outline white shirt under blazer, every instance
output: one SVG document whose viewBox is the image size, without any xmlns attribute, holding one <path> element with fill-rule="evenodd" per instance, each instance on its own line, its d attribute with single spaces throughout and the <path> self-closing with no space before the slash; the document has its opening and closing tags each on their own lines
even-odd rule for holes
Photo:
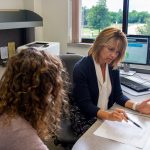
<svg viewBox="0 0 150 150">
<path fill-rule="evenodd" d="M 105 81 L 104 81 L 101 69 L 100 64 L 97 63 L 94 59 L 93 57 L 95 68 L 96 73 L 98 84 L 99 92 L 99 96 L 97 105 L 100 109 L 105 110 L 106 110 L 108 109 L 108 105 L 109 97 L 111 93 L 112 89 L 110 78 L 108 67 L 108 64 L 106 64 L 105 75 Z"/>
</svg>

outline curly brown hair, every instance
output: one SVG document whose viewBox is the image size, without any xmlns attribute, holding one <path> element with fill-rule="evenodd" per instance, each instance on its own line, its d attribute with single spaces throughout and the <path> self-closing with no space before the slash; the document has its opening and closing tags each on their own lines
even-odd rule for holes
<svg viewBox="0 0 150 150">
<path fill-rule="evenodd" d="M 10 58 L 7 65 L 5 72 L 1 79 L 0 84 L 0 115 L 6 113 L 8 117 L 7 119 L 9 123 L 17 114 L 25 119 L 36 129 L 39 136 L 43 139 L 45 139 L 50 136 L 56 133 L 56 130 L 59 124 L 60 118 L 64 107 L 67 106 L 66 93 L 64 89 L 65 83 L 64 72 L 62 64 L 59 58 L 49 55 L 48 55 L 43 51 L 38 51 L 34 49 L 29 48 L 21 51 L 20 53 Z M 63 79 L 61 78 L 63 73 Z"/>
</svg>

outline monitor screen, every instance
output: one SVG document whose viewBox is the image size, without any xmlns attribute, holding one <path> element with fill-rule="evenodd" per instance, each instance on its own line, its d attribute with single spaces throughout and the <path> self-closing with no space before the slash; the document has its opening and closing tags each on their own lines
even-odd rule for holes
<svg viewBox="0 0 150 150">
<path fill-rule="evenodd" d="M 149 44 L 148 46 L 149 40 L 149 38 L 148 37 L 136 36 L 127 36 L 128 44 L 127 48 L 126 49 L 125 57 L 123 62 L 125 63 L 138 64 L 147 64 L 148 50 Z"/>
</svg>

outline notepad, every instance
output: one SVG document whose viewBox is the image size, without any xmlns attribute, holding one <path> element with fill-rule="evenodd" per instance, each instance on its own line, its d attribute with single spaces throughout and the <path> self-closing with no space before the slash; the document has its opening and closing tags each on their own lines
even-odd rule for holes
<svg viewBox="0 0 150 150">
<path fill-rule="evenodd" d="M 104 121 L 101 125 L 94 133 L 97 137 L 98 136 L 109 139 L 126 144 L 128 144 L 134 146 L 138 148 L 143 148 L 148 139 L 150 135 L 150 129 L 147 127 L 143 127 L 143 129 L 141 129 L 135 126 L 135 125 L 128 121 L 129 122 L 122 121 L 124 122 L 110 121 Z"/>
</svg>

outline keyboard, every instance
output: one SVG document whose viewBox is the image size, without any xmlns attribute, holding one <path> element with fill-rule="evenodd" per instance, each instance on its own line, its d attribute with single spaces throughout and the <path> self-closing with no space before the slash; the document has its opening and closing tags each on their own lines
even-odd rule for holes
<svg viewBox="0 0 150 150">
<path fill-rule="evenodd" d="M 135 91 L 140 92 L 148 91 L 149 89 L 150 88 L 146 86 L 131 80 L 124 77 L 120 77 L 121 84 Z"/>
</svg>

